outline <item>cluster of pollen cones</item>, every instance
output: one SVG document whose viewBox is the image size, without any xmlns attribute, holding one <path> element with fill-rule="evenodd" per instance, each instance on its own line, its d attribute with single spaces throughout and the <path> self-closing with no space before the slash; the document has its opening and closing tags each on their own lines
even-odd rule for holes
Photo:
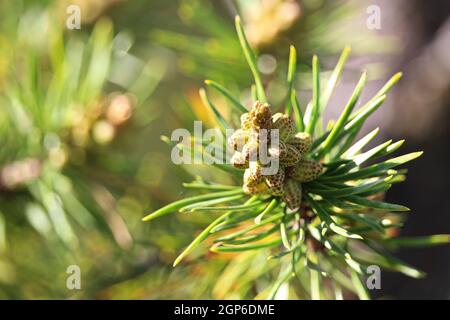
<svg viewBox="0 0 450 320">
<path fill-rule="evenodd" d="M 322 172 L 323 167 L 321 163 L 304 157 L 312 145 L 312 138 L 307 132 L 296 132 L 296 126 L 287 114 L 278 113 L 272 114 L 269 105 L 256 101 L 250 111 L 241 115 L 241 127 L 228 140 L 229 145 L 236 151 L 230 161 L 234 167 L 245 169 L 243 184 L 243 190 L 249 194 L 268 194 L 274 196 L 281 197 L 289 209 L 295 210 L 300 207 L 302 195 L 301 183 L 311 181 L 317 178 Z M 263 170 L 271 165 L 262 159 L 260 150 L 266 150 L 271 163 L 278 161 L 277 172 L 268 174 Z M 273 143 L 273 137 L 278 135 L 278 143 Z"/>
</svg>

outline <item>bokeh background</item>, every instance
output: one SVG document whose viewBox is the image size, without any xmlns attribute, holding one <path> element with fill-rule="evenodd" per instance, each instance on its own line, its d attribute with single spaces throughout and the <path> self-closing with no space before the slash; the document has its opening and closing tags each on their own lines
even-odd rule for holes
<svg viewBox="0 0 450 320">
<path fill-rule="evenodd" d="M 363 68 L 369 71 L 370 81 L 362 98 L 363 102 L 395 72 L 403 71 L 403 79 L 392 91 L 386 103 L 365 126 L 365 131 L 380 126 L 379 140 L 407 138 L 406 151 L 424 150 L 426 155 L 408 166 L 408 180 L 390 190 L 387 197 L 390 202 L 405 204 L 413 210 L 401 234 L 407 236 L 450 232 L 450 203 L 447 198 L 450 191 L 450 125 L 450 2 L 446 0 L 354 0 L 350 1 L 306 0 L 154 0 L 70 0 L 50 1 L 17 0 L 0 2 L 0 299 L 178 299 L 252 298 L 251 275 L 231 275 L 223 270 L 231 257 L 213 255 L 199 249 L 183 264 L 174 269 L 170 266 L 177 254 L 210 219 L 207 215 L 191 216 L 176 214 L 148 223 L 140 222 L 144 214 L 184 195 L 182 184 L 200 172 L 209 179 L 226 182 L 228 178 L 215 170 L 174 165 L 170 160 L 170 149 L 160 138 L 178 128 L 192 129 L 194 119 L 201 119 L 206 125 L 214 126 L 214 119 L 201 104 L 198 93 L 204 79 L 213 79 L 229 88 L 244 101 L 249 101 L 251 78 L 234 32 L 233 21 L 235 15 L 240 13 L 251 43 L 260 55 L 258 66 L 263 75 L 271 103 L 276 106 L 283 98 L 289 45 L 294 44 L 299 52 L 299 81 L 297 89 L 304 106 L 310 96 L 310 60 L 316 52 L 321 58 L 323 77 L 327 77 L 344 45 L 352 46 L 352 54 L 332 101 L 328 117 L 337 116 Z M 450 246 L 399 250 L 400 257 L 428 273 L 427 278 L 418 280 L 387 272 L 382 273 L 382 290 L 372 291 L 373 298 L 450 299 Z M 66 286 L 67 268 L 78 264 L 82 275 L 82 290 L 68 290 Z M 81 30 L 66 28 L 67 8 L 74 3 L 81 9 Z M 367 21 L 379 9 L 380 28 L 368 28 Z M 214 97 L 223 112 L 227 112 L 221 97 Z M 255 266 L 261 258 L 254 256 Z"/>
</svg>

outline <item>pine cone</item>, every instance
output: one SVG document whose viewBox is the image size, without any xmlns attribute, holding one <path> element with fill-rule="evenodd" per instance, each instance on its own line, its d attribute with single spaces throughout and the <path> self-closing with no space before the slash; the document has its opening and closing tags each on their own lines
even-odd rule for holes
<svg viewBox="0 0 450 320">
<path fill-rule="evenodd" d="M 251 187 L 244 184 L 243 187 L 243 191 L 247 194 L 251 194 L 251 195 L 267 193 L 268 192 L 268 188 L 266 184 L 264 182 L 252 187 Z"/>
<path fill-rule="evenodd" d="M 269 155 L 273 158 L 277 159 L 281 159 L 282 158 L 286 155 L 287 149 L 287 148 L 286 144 L 280 141 L 279 145 L 277 146 L 271 146 L 268 150 Z"/>
<path fill-rule="evenodd" d="M 250 133 L 244 130 L 240 129 L 237 129 L 231 136 L 228 140 L 228 145 L 237 151 L 241 151 L 244 145 L 248 142 L 250 135 Z"/>
<path fill-rule="evenodd" d="M 268 190 L 270 194 L 276 196 L 280 196 L 284 194 L 284 187 L 285 171 L 284 169 L 280 167 L 277 173 L 273 175 L 268 175 L 265 180 L 269 190 Z"/>
<path fill-rule="evenodd" d="M 286 151 L 281 158 L 280 162 L 282 166 L 287 167 L 293 166 L 298 163 L 301 159 L 303 155 L 299 152 L 297 148 L 290 144 L 286 144 Z"/>
<path fill-rule="evenodd" d="M 247 111 L 247 113 L 242 114 L 240 118 L 241 126 L 242 130 L 250 130 L 252 129 L 252 125 L 250 115 Z"/>
<path fill-rule="evenodd" d="M 313 160 L 303 159 L 294 167 L 290 173 L 290 176 L 300 182 L 308 182 L 312 181 L 318 177 L 322 173 L 323 165 L 319 162 Z"/>
<path fill-rule="evenodd" d="M 233 167 L 245 169 L 243 181 L 243 189 L 246 194 L 259 194 L 264 193 L 283 198 L 289 209 L 294 210 L 300 206 L 301 198 L 301 186 L 299 182 L 305 182 L 312 181 L 322 173 L 322 165 L 318 162 L 302 159 L 311 147 L 312 138 L 308 133 L 302 132 L 295 133 L 295 124 L 286 114 L 278 113 L 272 116 L 269 105 L 256 101 L 250 111 L 241 115 L 241 128 L 234 133 L 228 140 L 229 145 L 236 151 L 231 160 Z M 271 159 L 278 159 L 280 164 L 277 174 L 263 176 L 259 151 L 266 148 Z M 273 147 L 270 142 L 270 132 L 268 132 L 267 139 L 263 139 L 260 129 L 279 130 L 279 144 Z"/>
<path fill-rule="evenodd" d="M 249 181 L 253 181 L 256 182 L 251 184 L 254 185 L 264 181 L 264 177 L 262 174 L 262 168 L 259 162 L 257 161 L 253 161 L 249 163 L 249 167 L 246 171 L 248 176 Z M 244 176 L 244 181 L 245 179 L 245 174 Z"/>
<path fill-rule="evenodd" d="M 295 130 L 295 125 L 293 121 L 286 115 L 281 113 L 276 113 L 272 118 L 272 129 L 278 129 L 279 131 L 279 137 L 280 141 L 286 141 L 294 134 Z"/>
<path fill-rule="evenodd" d="M 312 143 L 312 139 L 311 135 L 305 132 L 298 132 L 292 137 L 288 140 L 288 143 L 292 145 L 303 155 L 310 150 Z"/>
<path fill-rule="evenodd" d="M 287 205 L 287 207 L 291 210 L 295 210 L 295 211 L 299 209 L 301 204 L 302 192 L 301 185 L 296 181 L 292 179 L 287 179 L 287 180 L 284 187 L 285 191 L 284 196 L 283 194 L 283 199 Z"/>
<path fill-rule="evenodd" d="M 247 161 L 257 161 L 258 159 L 259 143 L 257 139 L 252 138 L 247 141 L 242 150 L 242 153 L 246 160 Z"/>
<path fill-rule="evenodd" d="M 270 108 L 268 104 L 263 104 L 258 101 L 256 101 L 252 108 L 250 112 L 250 120 L 252 128 L 257 129 L 255 130 L 264 129 L 270 129 L 271 125 L 271 113 Z"/>
<path fill-rule="evenodd" d="M 248 168 L 249 164 L 249 163 L 245 156 L 240 152 L 236 151 L 233 155 L 230 161 L 233 167 L 237 168 L 244 169 Z"/>
</svg>

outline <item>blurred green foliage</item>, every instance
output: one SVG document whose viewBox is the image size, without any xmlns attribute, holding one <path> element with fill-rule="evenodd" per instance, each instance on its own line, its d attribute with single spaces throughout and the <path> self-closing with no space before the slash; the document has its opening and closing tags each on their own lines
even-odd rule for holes
<svg viewBox="0 0 450 320">
<path fill-rule="evenodd" d="M 0 1 L 0 298 L 248 298 L 254 295 L 253 280 L 261 276 L 257 286 L 270 282 L 258 267 L 263 256 L 242 255 L 225 267 L 232 257 L 210 256 L 200 264 L 195 263 L 195 253 L 188 264 L 173 271 L 170 265 L 180 248 L 187 244 L 198 229 L 210 220 L 207 216 L 183 216 L 176 218 L 164 218 L 156 224 L 140 223 L 143 214 L 183 195 L 182 182 L 205 169 L 181 168 L 170 163 L 170 151 L 160 138 L 178 127 L 190 128 L 197 117 L 212 126 L 214 119 L 196 94 L 204 78 L 214 79 L 236 93 L 241 86 L 249 88 L 252 81 L 234 33 L 233 16 L 240 11 L 249 30 L 253 26 L 278 24 L 278 31 L 263 41 L 253 43 L 265 59 L 259 61 L 271 103 L 280 104 L 285 97 L 283 77 L 274 70 L 287 70 L 288 59 L 273 59 L 287 56 L 287 44 L 295 44 L 299 49 L 298 71 L 306 84 L 311 77 L 310 58 L 314 52 L 333 59 L 344 45 L 351 44 L 358 55 L 393 47 L 388 38 L 384 47 L 367 40 L 367 32 L 354 31 L 347 23 L 355 16 L 355 6 L 339 1 L 293 1 L 298 14 L 286 21 L 269 18 L 281 3 L 264 8 L 261 1 L 218 1 L 177 0 L 167 1 L 75 1 L 81 8 L 83 25 L 81 30 L 66 30 L 65 25 L 67 1 Z M 82 290 L 73 291 L 66 289 L 67 267 L 73 264 L 81 266 Z M 230 179 L 218 171 L 207 171 L 210 179 L 226 182 Z M 241 280 L 242 267 L 249 264 L 255 267 Z M 217 94 L 216 99 L 219 110 L 225 111 L 225 102 Z M 239 98 L 245 102 L 252 96 L 249 89 Z M 331 27 L 340 33 L 327 33 Z"/>
</svg>

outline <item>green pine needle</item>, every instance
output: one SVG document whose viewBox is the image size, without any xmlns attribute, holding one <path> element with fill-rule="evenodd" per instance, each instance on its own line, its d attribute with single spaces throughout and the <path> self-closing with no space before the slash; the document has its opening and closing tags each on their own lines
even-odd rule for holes
<svg viewBox="0 0 450 320">
<path fill-rule="evenodd" d="M 320 111 L 320 70 L 318 58 L 316 55 L 314 55 L 312 61 L 313 90 L 312 105 L 310 113 L 307 112 L 308 118 L 306 127 L 305 131 L 311 135 L 314 135 L 316 125 L 319 119 Z"/>
<path fill-rule="evenodd" d="M 237 33 L 243 52 L 254 78 L 258 100 L 263 103 L 267 102 L 264 87 L 258 70 L 257 65 L 256 57 L 248 41 L 241 23 L 241 20 L 239 16 L 235 16 L 235 25 Z"/>
<path fill-rule="evenodd" d="M 239 100 L 234 97 L 229 91 L 219 84 L 218 83 L 211 80 L 205 80 L 205 84 L 215 89 L 231 102 L 231 106 L 235 109 L 236 112 L 244 113 L 248 111 L 239 101 Z"/>
<path fill-rule="evenodd" d="M 296 73 L 297 59 L 297 55 L 295 47 L 291 45 L 290 48 L 288 67 L 287 78 L 287 88 L 288 86 L 287 98 L 286 113 L 290 116 L 293 103 L 292 98 L 293 91 L 295 91 L 294 86 L 295 77 Z"/>
<path fill-rule="evenodd" d="M 312 181 L 287 184 L 291 193 L 298 187 L 300 206 L 291 213 L 285 197 L 277 197 L 265 192 L 249 197 L 242 189 L 243 170 L 227 164 L 214 164 L 237 177 L 237 184 L 227 185 L 205 182 L 201 179 L 184 185 L 192 190 L 211 192 L 176 201 L 146 216 L 143 220 L 147 221 L 174 211 L 223 213 L 212 221 L 187 247 L 175 260 L 174 267 L 209 237 L 213 238 L 210 251 L 217 253 L 237 253 L 236 257 L 256 251 L 264 253 L 268 263 L 258 265 L 272 281 L 266 292 L 268 298 L 275 298 L 282 285 L 295 285 L 301 287 L 307 298 L 318 299 L 332 296 L 342 298 L 344 289 L 355 292 L 361 300 L 370 298 L 362 277 L 366 272 L 366 267 L 373 264 L 416 278 L 424 277 L 424 273 L 395 258 L 388 250 L 404 246 L 417 247 L 436 245 L 450 242 L 450 235 L 441 235 L 413 238 L 391 238 L 386 230 L 401 227 L 408 208 L 402 205 L 385 202 L 382 197 L 394 184 L 404 181 L 408 170 L 396 168 L 421 156 L 422 151 L 388 158 L 404 144 L 404 140 L 394 142 L 390 140 L 375 146 L 368 146 L 381 129 L 377 128 L 355 141 L 366 119 L 382 105 L 388 92 L 401 77 L 401 73 L 397 73 L 372 97 L 359 109 L 355 109 L 367 80 L 367 73 L 363 73 L 352 94 L 337 120 L 331 123 L 322 134 L 323 113 L 336 87 L 350 52 L 349 46 L 343 50 L 323 92 L 320 92 L 320 71 L 318 57 L 314 55 L 312 62 L 312 99 L 303 113 L 295 89 L 295 79 L 297 64 L 297 51 L 291 45 L 288 64 L 286 112 L 289 117 L 292 113 L 297 132 L 308 132 L 313 139 L 311 148 L 303 157 L 305 167 L 313 159 L 321 161 L 323 168 L 321 174 Z M 267 102 L 262 81 L 257 69 L 256 57 L 247 40 L 239 17 L 236 17 L 236 29 L 243 52 L 254 78 L 254 84 L 251 88 L 253 101 Z M 231 92 L 212 80 L 206 80 L 205 84 L 222 94 L 235 112 L 244 113 L 249 112 Z M 204 103 L 213 113 L 222 130 L 231 127 L 218 111 L 202 88 L 200 94 Z M 241 274 L 252 264 L 239 264 Z M 184 150 L 193 153 L 190 147 L 180 146 Z M 273 269 L 278 264 L 276 276 Z M 166 138 L 166 142 L 175 145 Z M 332 288 L 331 292 L 324 287 Z"/>
</svg>

